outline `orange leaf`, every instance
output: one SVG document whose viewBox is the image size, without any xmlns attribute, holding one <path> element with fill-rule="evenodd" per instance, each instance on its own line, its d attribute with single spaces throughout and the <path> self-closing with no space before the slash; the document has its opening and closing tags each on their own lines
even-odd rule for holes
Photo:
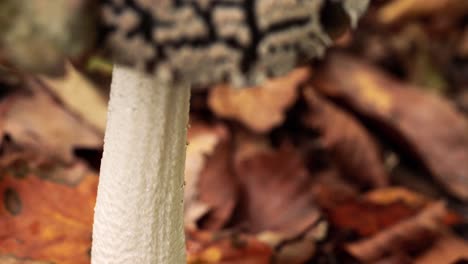
<svg viewBox="0 0 468 264">
<path fill-rule="evenodd" d="M 9 175 L 4 175 L 0 184 L 0 192 L 4 200 L 0 207 L 0 254 L 11 254 L 17 257 L 51 261 L 62 264 L 71 263 L 75 264 L 82 263 L 89 263 L 90 259 L 89 253 L 90 249 L 93 214 L 98 177 L 94 175 L 87 175 L 77 186 L 72 187 L 51 182 L 32 175 L 22 180 Z"/>
<path fill-rule="evenodd" d="M 204 232 L 196 232 L 188 235 L 188 264 L 212 264 L 216 263 L 223 264 L 266 264 L 271 263 L 272 253 L 272 249 L 268 246 L 259 241 L 253 237 L 248 235 L 236 234 L 215 239 L 212 233 Z"/>
<path fill-rule="evenodd" d="M 262 133 L 270 131 L 273 127 L 277 126 L 283 122 L 285 118 L 285 110 L 289 107 L 296 101 L 297 95 L 297 88 L 310 77 L 310 73 L 307 67 L 295 70 L 286 76 L 267 81 L 262 87 L 254 87 L 242 89 L 235 89 L 225 86 L 220 86 L 216 87 L 210 91 L 208 102 L 211 109 L 220 117 L 236 119 L 254 131 Z"/>
<path fill-rule="evenodd" d="M 461 113 L 457 112 L 454 106 L 446 99 L 422 92 L 422 90 L 394 80 L 371 66 L 359 62 L 355 59 L 335 53 L 316 75 L 315 84 L 318 90 L 323 94 L 343 103 L 378 127 L 391 143 L 398 146 L 403 150 L 412 155 L 426 167 L 444 188 L 459 199 L 468 200 L 468 122 Z"/>
</svg>

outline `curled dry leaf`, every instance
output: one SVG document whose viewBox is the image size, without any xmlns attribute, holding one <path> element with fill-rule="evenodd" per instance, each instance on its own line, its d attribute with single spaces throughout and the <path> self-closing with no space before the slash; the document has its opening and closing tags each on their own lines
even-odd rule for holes
<svg viewBox="0 0 468 264">
<path fill-rule="evenodd" d="M 412 264 L 413 262 L 411 258 L 405 255 L 391 255 L 393 256 L 386 257 L 377 261 L 371 263 L 374 264 Z"/>
<path fill-rule="evenodd" d="M 38 150 L 31 149 L 26 146 L 18 145 L 7 137 L 1 142 L 0 149 L 0 171 L 9 173 L 20 178 L 30 174 L 40 175 L 41 178 L 73 186 L 77 184 L 88 174 L 90 169 L 84 161 L 75 159 L 69 163 L 64 163 L 38 152 Z"/>
<path fill-rule="evenodd" d="M 431 242 L 443 231 L 444 227 L 442 223 L 444 217 L 448 212 L 443 202 L 437 202 L 428 206 L 418 214 L 391 227 L 379 233 L 372 237 L 346 245 L 346 250 L 352 255 L 361 261 L 367 263 L 378 260 L 389 255 L 397 255 L 401 253 L 405 253 L 409 255 L 419 252 L 429 246 Z"/>
<path fill-rule="evenodd" d="M 242 234 L 232 234 L 222 237 L 215 238 L 212 233 L 198 231 L 188 235 L 187 252 L 187 263 L 192 264 L 209 264 L 213 263 L 226 264 L 267 264 L 271 263 L 272 253 L 272 249 L 267 245 L 259 241 L 253 236 Z"/>
<path fill-rule="evenodd" d="M 455 236 L 451 234 L 445 234 L 437 240 L 428 251 L 423 254 L 414 260 L 413 264 L 453 264 L 463 260 L 468 261 L 468 242 Z"/>
<path fill-rule="evenodd" d="M 94 205 L 98 179 L 96 175 L 88 175 L 75 188 L 43 180 L 36 176 L 31 175 L 21 179 L 4 174 L 0 183 L 0 193 L 2 201 L 0 208 L 0 254 L 10 254 L 20 258 L 49 261 L 55 263 L 85 264 L 90 262 L 89 250 L 91 245 L 91 235 Z"/>
<path fill-rule="evenodd" d="M 351 201 L 349 202 L 333 208 L 330 213 L 330 219 L 336 227 L 342 230 L 355 232 L 362 237 L 367 237 L 375 234 L 386 228 L 395 224 L 402 220 L 408 218 L 415 212 L 401 203 L 395 203 L 384 206 L 363 201 Z M 352 217 L 358 215 L 360 217 Z"/>
<path fill-rule="evenodd" d="M 259 233 L 265 231 L 281 233 L 285 238 L 292 239 L 317 223 L 321 216 L 319 211 L 314 202 L 311 190 L 312 179 L 304 165 L 301 155 L 287 143 L 277 150 L 262 146 L 257 146 L 253 143 L 240 143 L 235 155 L 234 166 L 236 174 L 243 189 L 236 223 L 243 225 L 252 233 Z"/>
<path fill-rule="evenodd" d="M 196 227 L 196 222 L 211 209 L 209 205 L 216 202 L 207 201 L 207 204 L 200 200 L 200 194 L 204 195 L 204 191 L 211 192 L 215 191 L 215 201 L 218 195 L 224 195 L 218 190 L 208 190 L 200 189 L 200 181 L 206 182 L 206 180 L 200 180 L 202 171 L 210 170 L 205 167 L 211 166 L 211 162 L 207 163 L 207 160 L 211 157 L 215 158 L 215 151 L 220 144 L 227 141 L 229 136 L 226 128 L 221 125 L 209 125 L 201 122 L 193 117 L 188 131 L 188 144 L 186 152 L 185 173 L 185 191 L 184 195 L 185 205 L 185 222 L 186 228 L 192 229 Z M 225 170 L 216 171 L 221 175 L 216 175 L 221 179 L 226 171 Z M 221 160 L 223 165 L 229 160 Z M 218 164 L 212 164 L 215 166 Z M 212 180 L 218 180 L 217 178 Z"/>
<path fill-rule="evenodd" d="M 442 186 L 453 195 L 464 200 L 468 200 L 468 122 L 455 108 L 451 103 L 442 98 L 427 94 L 416 88 L 394 80 L 370 66 L 358 62 L 350 57 L 334 54 L 316 75 L 315 85 L 321 93 L 347 105 L 354 111 L 372 121 L 394 143 L 415 156 L 431 173 Z"/>
<path fill-rule="evenodd" d="M 348 200 L 328 210 L 330 221 L 341 230 L 354 231 L 362 237 L 366 237 L 374 235 L 401 222 L 418 213 L 423 207 L 427 205 L 428 200 L 424 197 L 403 188 L 394 187 L 390 188 L 384 188 L 373 191 L 366 194 L 362 197 Z M 358 218 L 353 216 L 359 215 Z"/>
<path fill-rule="evenodd" d="M 381 187 L 388 184 L 388 177 L 384 167 L 383 162 L 380 156 L 380 151 L 375 141 L 372 137 L 366 130 L 355 118 L 324 99 L 314 91 L 312 87 L 307 87 L 304 91 L 304 96 L 308 106 L 308 111 L 304 117 L 303 121 L 307 127 L 318 130 L 320 134 L 320 143 L 330 154 L 334 164 L 339 168 L 342 175 L 348 176 L 365 187 Z"/>
<path fill-rule="evenodd" d="M 198 187 L 199 197 L 199 201 L 204 204 L 209 208 L 209 212 L 203 219 L 201 229 L 219 230 L 230 220 L 234 209 L 237 204 L 238 200 L 239 191 L 237 179 L 234 174 L 232 166 L 232 151 L 233 147 L 230 141 L 223 139 L 216 147 L 212 155 L 206 158 L 206 165 L 199 175 Z"/>
<path fill-rule="evenodd" d="M 52 262 L 46 261 L 40 261 L 17 258 L 12 256 L 0 256 L 0 263 L 5 264 L 52 264 Z"/>
<path fill-rule="evenodd" d="M 222 233 L 218 230 L 228 223 L 250 234 L 255 234 L 257 243 L 261 242 L 274 251 L 274 258 L 285 263 L 302 263 L 310 258 L 315 252 L 316 242 L 323 239 L 327 233 L 327 224 L 321 219 L 321 215 L 313 200 L 312 180 L 304 164 L 302 157 L 298 151 L 288 144 L 284 144 L 280 149 L 273 149 L 267 142 L 264 137 L 252 135 L 242 130 L 236 130 L 237 149 L 234 151 L 232 142 L 222 126 L 205 126 L 198 124 L 192 127 L 189 136 L 196 144 L 203 142 L 200 137 L 204 137 L 210 147 L 203 160 L 197 170 L 196 199 L 199 204 L 203 204 L 206 209 L 199 224 L 201 230 L 217 230 L 218 237 Z M 205 258 L 204 263 L 232 263 L 228 262 L 210 262 L 206 260 L 207 256 L 219 258 L 231 249 L 221 247 L 216 249 L 210 248 L 204 253 L 197 253 L 197 259 Z M 201 237 L 194 236 L 191 245 L 204 242 L 196 240 Z M 196 229 L 188 229 L 198 234 L 202 232 Z M 199 151 L 194 157 L 202 158 Z"/>
<path fill-rule="evenodd" d="M 321 214 L 314 202 L 314 196 L 312 190 L 312 180 L 298 151 L 287 144 L 276 150 L 271 148 L 266 144 L 262 144 L 254 141 L 245 140 L 239 144 L 235 154 L 234 167 L 241 186 L 240 201 L 233 220 L 233 224 L 245 229 L 250 233 L 255 233 L 259 239 L 276 249 L 275 258 L 285 260 L 289 263 L 300 263 L 312 257 L 315 252 L 315 242 L 324 238 L 327 228 L 321 220 Z M 298 251 L 302 254 L 292 254 Z"/>
<path fill-rule="evenodd" d="M 455 17 L 465 14 L 468 10 L 468 2 L 463 0 L 396 0 L 390 2 L 379 11 L 378 18 L 382 23 L 391 24 L 400 21 L 404 18 L 418 17 L 420 16 L 443 15 Z"/>
<path fill-rule="evenodd" d="M 458 55 L 463 58 L 467 58 L 468 56 L 468 28 L 466 28 L 463 32 L 461 39 L 458 45 L 457 51 L 457 55 Z"/>
<path fill-rule="evenodd" d="M 204 157 L 205 161 L 205 165 L 199 172 L 198 179 L 196 183 L 197 199 L 198 203 L 203 205 L 209 212 L 203 218 L 201 225 L 201 229 L 218 230 L 222 228 L 230 218 L 237 201 L 238 191 L 237 181 L 233 172 L 232 165 L 232 146 L 230 138 L 226 129 L 220 125 L 212 127 L 205 127 L 205 130 L 199 126 L 196 138 L 199 140 L 198 145 L 204 137 L 206 141 L 210 135 L 217 135 L 217 141 L 210 153 L 205 153 Z"/>
<path fill-rule="evenodd" d="M 79 115 L 82 119 L 96 128 L 102 133 L 104 133 L 107 113 L 107 105 L 106 100 L 103 95 L 99 93 L 98 89 L 95 85 L 79 72 L 68 62 L 66 65 L 66 73 L 64 76 L 53 78 L 54 77 L 41 76 L 40 80 L 44 82 L 48 90 L 52 91 L 57 98 L 71 111 Z"/>
<path fill-rule="evenodd" d="M 47 156 L 50 156 L 65 163 L 70 163 L 73 159 L 73 149 L 77 147 L 91 148 L 97 149 L 102 147 L 102 134 L 93 129 L 83 124 L 82 120 L 66 110 L 51 97 L 39 83 L 30 78 L 27 83 L 29 88 L 26 92 L 19 91 L 5 98 L 1 103 L 6 109 L 4 113 L 2 137 L 6 134 L 18 145 L 32 149 Z"/>
<path fill-rule="evenodd" d="M 253 131 L 261 133 L 267 132 L 276 126 L 280 125 L 285 119 L 285 111 L 297 100 L 297 88 L 310 77 L 310 70 L 307 68 L 300 68 L 283 77 L 267 81 L 262 87 L 254 87 L 243 89 L 235 89 L 225 86 L 219 86 L 211 89 L 208 100 L 208 104 L 213 112 L 220 117 L 235 119 L 241 122 Z"/>
<path fill-rule="evenodd" d="M 318 173 L 313 174 L 314 179 L 312 191 L 314 195 L 315 200 L 320 207 L 321 208 L 327 210 L 335 207 L 340 204 L 344 203 L 344 202 L 356 199 L 358 195 L 358 191 L 356 187 L 343 179 L 343 178 L 339 176 L 339 172 L 331 169 Z"/>
<path fill-rule="evenodd" d="M 388 187 L 367 192 L 364 197 L 366 200 L 376 204 L 385 205 L 394 203 L 399 201 L 402 202 L 410 207 L 419 209 L 427 205 L 430 201 L 428 198 L 418 193 L 414 192 L 402 187 Z"/>
</svg>

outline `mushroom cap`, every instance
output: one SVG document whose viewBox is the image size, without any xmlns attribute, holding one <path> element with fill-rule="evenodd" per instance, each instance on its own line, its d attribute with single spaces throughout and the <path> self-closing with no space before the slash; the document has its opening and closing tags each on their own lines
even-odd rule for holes
<svg viewBox="0 0 468 264">
<path fill-rule="evenodd" d="M 132 66 L 157 76 L 162 80 L 173 82 L 184 82 L 196 86 L 204 86 L 221 82 L 226 82 L 239 86 L 258 84 L 268 77 L 283 75 L 298 65 L 306 63 L 312 59 L 323 55 L 326 49 L 332 42 L 323 14 L 329 16 L 331 12 L 323 12 L 329 5 L 347 15 L 347 21 L 336 19 L 337 24 L 356 24 L 357 18 L 364 12 L 369 0 L 103 0 L 102 17 L 105 35 L 104 40 L 117 62 Z M 335 17 L 326 17 L 327 22 L 335 23 Z"/>
</svg>

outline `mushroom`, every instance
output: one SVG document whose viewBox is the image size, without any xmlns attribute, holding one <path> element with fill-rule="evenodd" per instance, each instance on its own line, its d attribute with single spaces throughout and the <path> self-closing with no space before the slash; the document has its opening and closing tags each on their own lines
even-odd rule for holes
<svg viewBox="0 0 468 264">
<path fill-rule="evenodd" d="M 326 4 L 325 0 L 205 0 L 180 1 L 158 0 L 136 0 L 132 1 L 106 0 L 102 9 L 103 17 L 108 34 L 106 39 L 117 61 L 134 67 L 116 65 L 113 74 L 108 119 L 95 214 L 92 254 L 92 263 L 185 263 L 183 216 L 183 178 L 190 91 L 190 86 L 199 87 L 221 82 L 229 82 L 237 86 L 261 83 L 264 79 L 285 74 L 296 66 L 321 55 L 332 41 L 322 26 L 320 14 Z M 335 8 L 341 8 L 341 12 L 349 16 L 352 24 L 366 7 L 368 0 L 332 1 Z M 151 74 L 139 73 L 136 68 Z"/>
<path fill-rule="evenodd" d="M 267 78 L 284 74 L 298 65 L 323 54 L 331 40 L 321 25 L 320 13 L 325 5 L 326 0 L 195 0 L 189 1 L 147 0 L 131 1 L 109 0 L 104 2 L 102 9 L 103 19 L 108 33 L 106 40 L 117 61 L 134 67 L 116 65 L 113 74 L 108 120 L 95 215 L 93 234 L 92 263 L 185 263 L 183 217 L 183 177 L 190 92 L 190 87 L 204 86 L 219 82 L 230 82 L 237 86 L 260 83 Z M 367 0 L 346 0 L 339 2 L 333 1 L 343 12 L 347 12 L 353 23 L 367 4 Z"/>
<path fill-rule="evenodd" d="M 283 75 L 295 67 L 323 54 L 332 41 L 330 35 L 335 35 L 336 25 L 350 24 L 355 25 L 358 18 L 366 8 L 369 0 L 101 0 L 100 5 L 102 24 L 101 37 L 118 64 L 114 66 L 110 101 L 93 230 L 92 263 L 98 264 L 107 263 L 185 263 L 185 250 L 183 220 L 183 178 L 190 93 L 190 87 L 202 87 L 221 82 L 228 82 L 236 86 L 259 84 L 267 78 Z M 16 34 L 1 34 L 0 46 L 15 47 L 10 37 Z M 10 16 L 16 12 L 0 12 L 0 22 L 10 21 Z M 43 39 L 43 43 L 56 44 L 61 39 L 54 36 Z M 17 1 L 10 0 L 1 2 L 0 7 L 15 7 Z M 34 26 L 27 23 L 28 35 L 35 39 L 40 35 L 31 33 Z M 54 0 L 73 5 L 85 0 Z M 55 33 L 55 22 L 44 27 Z M 41 66 L 26 64 L 29 68 L 41 70 Z M 5 32 L 15 28 L 9 23 Z M 12 57 L 19 66 L 21 61 Z M 48 58 L 37 53 L 38 58 Z M 58 56 L 68 53 L 59 51 Z M 13 10 L 22 10 L 22 6 Z M 31 16 L 21 16 L 26 19 Z M 55 65 L 57 60 L 50 63 Z"/>
</svg>

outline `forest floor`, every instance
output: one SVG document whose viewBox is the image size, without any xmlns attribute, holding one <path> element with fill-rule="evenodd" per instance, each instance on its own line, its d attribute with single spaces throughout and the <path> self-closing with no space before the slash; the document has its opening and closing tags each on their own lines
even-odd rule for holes
<svg viewBox="0 0 468 264">
<path fill-rule="evenodd" d="M 220 85 L 209 90 L 194 90 L 192 95 L 186 167 L 185 220 L 189 263 L 318 263 L 322 264 L 375 263 L 459 264 L 468 262 L 468 5 L 466 0 L 375 0 L 357 29 L 343 34 L 325 57 L 262 86 L 239 90 Z M 2 73 L 0 68 L 0 255 L 0 263 L 89 263 L 93 214 L 104 130 L 111 66 L 95 58 L 83 67 L 68 66 L 66 77 L 60 78 Z"/>
</svg>

